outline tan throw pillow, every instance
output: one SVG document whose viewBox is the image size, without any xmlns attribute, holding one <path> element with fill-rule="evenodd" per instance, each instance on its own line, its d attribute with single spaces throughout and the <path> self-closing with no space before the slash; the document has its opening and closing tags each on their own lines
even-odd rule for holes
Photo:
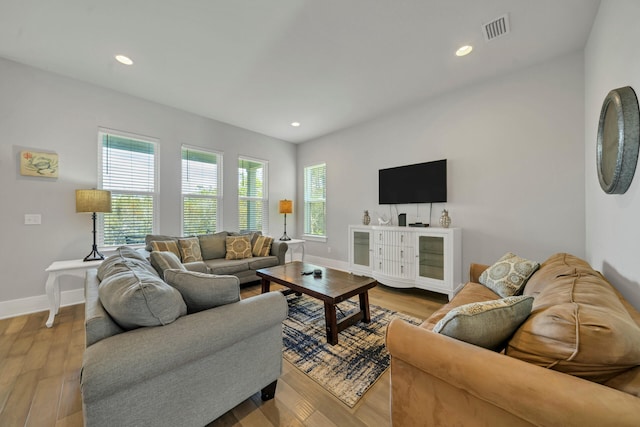
<svg viewBox="0 0 640 427">
<path fill-rule="evenodd" d="M 620 373 L 640 364 L 640 328 L 634 321 L 610 284 L 593 269 L 589 274 L 581 273 L 560 275 L 535 298 L 532 313 L 510 340 L 506 351 L 507 355 L 547 368 L 562 372 L 600 383 L 608 380 Z"/>
<path fill-rule="evenodd" d="M 252 250 L 251 245 L 250 236 L 246 235 L 240 236 L 227 236 L 226 241 L 226 259 L 229 260 L 243 259 L 252 257 Z"/>
<path fill-rule="evenodd" d="M 173 253 L 179 258 L 181 258 L 181 253 L 179 249 L 176 241 L 170 240 L 165 241 L 153 241 L 150 243 L 151 251 L 155 251 L 164 252 L 168 251 Z"/>
<path fill-rule="evenodd" d="M 265 236 L 258 236 L 253 246 L 252 253 L 253 256 L 260 257 L 268 256 L 270 252 L 271 247 L 273 240 L 273 238 Z"/>
<path fill-rule="evenodd" d="M 534 298 L 523 296 L 513 296 L 502 299 L 466 304 L 455 308 L 448 312 L 434 327 L 433 331 L 485 348 L 495 350 L 501 350 L 508 339 L 530 314 Z"/>
<path fill-rule="evenodd" d="M 199 241 L 197 237 L 192 237 L 190 238 L 186 238 L 178 239 L 179 247 L 181 254 L 183 263 L 188 263 L 190 262 L 203 261 Z"/>
<path fill-rule="evenodd" d="M 503 298 L 515 295 L 523 288 L 529 278 L 539 267 L 539 263 L 522 258 L 514 254 L 509 252 L 502 257 L 494 264 L 483 272 L 479 278 L 479 282 L 487 287 Z"/>
</svg>

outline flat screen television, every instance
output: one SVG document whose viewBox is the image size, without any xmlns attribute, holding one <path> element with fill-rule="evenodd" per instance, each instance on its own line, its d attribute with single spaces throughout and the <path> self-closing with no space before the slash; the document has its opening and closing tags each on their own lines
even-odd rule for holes
<svg viewBox="0 0 640 427">
<path fill-rule="evenodd" d="M 447 166 L 446 159 L 441 160 L 384 169 L 379 169 L 379 204 L 437 203 L 447 201 Z"/>
</svg>

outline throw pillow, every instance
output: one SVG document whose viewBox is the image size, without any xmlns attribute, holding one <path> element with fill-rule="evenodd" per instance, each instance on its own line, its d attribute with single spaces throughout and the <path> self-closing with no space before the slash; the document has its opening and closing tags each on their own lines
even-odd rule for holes
<svg viewBox="0 0 640 427">
<path fill-rule="evenodd" d="M 487 287 L 503 298 L 515 295 L 523 288 L 529 278 L 539 267 L 539 263 L 522 258 L 512 253 L 507 253 L 494 264 L 482 273 L 479 278 L 479 282 Z"/>
<path fill-rule="evenodd" d="M 273 238 L 265 236 L 258 236 L 253 246 L 252 253 L 253 256 L 260 257 L 268 256 L 270 252 L 271 247 L 273 240 Z"/>
<path fill-rule="evenodd" d="M 178 247 L 177 241 L 171 240 L 164 241 L 152 241 L 150 244 L 151 248 L 151 252 L 156 251 L 168 251 L 173 253 L 179 258 L 181 258 L 181 253 Z"/>
<path fill-rule="evenodd" d="M 186 304 L 188 313 L 193 313 L 223 305 L 236 302 L 240 300 L 240 290 L 239 279 L 234 276 L 221 276 L 189 271 L 177 269 L 167 269 L 164 274 L 165 281 L 179 291 Z"/>
<path fill-rule="evenodd" d="M 157 235 L 149 234 L 145 236 L 145 250 L 149 252 L 153 250 L 150 244 L 154 241 L 167 241 L 172 240 L 176 242 L 177 243 L 178 238 L 173 236 L 163 235 Z"/>
<path fill-rule="evenodd" d="M 530 314 L 534 298 L 525 296 L 512 296 L 502 299 L 466 304 L 455 308 L 448 312 L 434 327 L 433 331 L 479 346 L 493 350 L 501 350 L 508 339 Z"/>
<path fill-rule="evenodd" d="M 200 235 L 198 238 L 200 243 L 202 258 L 205 260 L 225 258 L 226 250 L 226 238 L 228 234 L 225 230 L 214 234 Z"/>
<path fill-rule="evenodd" d="M 100 284 L 98 290 L 100 300 L 105 309 L 119 326 L 126 330 L 144 326 L 157 326 L 169 324 L 186 313 L 186 306 L 179 291 L 170 286 L 158 277 L 144 272 L 131 270 L 115 274 L 103 280 Z"/>
<path fill-rule="evenodd" d="M 178 239 L 179 247 L 183 263 L 187 263 L 191 262 L 202 261 L 202 257 L 199 240 L 197 237 L 191 237 L 189 238 L 184 238 Z"/>
<path fill-rule="evenodd" d="M 243 235 L 241 236 L 227 236 L 226 241 L 226 259 L 228 260 L 243 259 L 252 257 L 251 243 L 249 235 Z"/>
<path fill-rule="evenodd" d="M 174 269 L 187 270 L 184 266 L 180 261 L 180 260 L 173 252 L 165 251 L 153 251 L 150 255 L 150 263 L 155 269 L 162 278 L 166 269 Z"/>
</svg>

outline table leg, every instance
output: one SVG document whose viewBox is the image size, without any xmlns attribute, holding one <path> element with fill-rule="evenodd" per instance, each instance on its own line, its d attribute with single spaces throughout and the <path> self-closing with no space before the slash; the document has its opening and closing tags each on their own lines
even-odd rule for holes
<svg viewBox="0 0 640 427">
<path fill-rule="evenodd" d="M 324 303 L 325 309 L 325 316 L 326 328 L 327 342 L 332 345 L 336 345 L 338 342 L 338 329 L 336 309 L 335 305 L 326 302 Z"/>
<path fill-rule="evenodd" d="M 53 324 L 55 316 L 58 312 L 60 304 L 60 292 L 59 287 L 58 276 L 57 272 L 50 272 L 47 279 L 45 286 L 46 293 L 48 297 L 49 301 L 50 311 L 49 316 L 46 322 L 46 327 L 51 328 Z"/>
<path fill-rule="evenodd" d="M 362 321 L 366 323 L 370 323 L 371 320 L 370 315 L 370 309 L 368 295 L 368 291 L 364 291 L 363 293 L 359 294 L 360 309 L 363 314 L 363 316 Z"/>
<path fill-rule="evenodd" d="M 261 281 L 261 293 L 266 293 L 270 292 L 270 281 L 264 278 L 262 278 Z"/>
</svg>

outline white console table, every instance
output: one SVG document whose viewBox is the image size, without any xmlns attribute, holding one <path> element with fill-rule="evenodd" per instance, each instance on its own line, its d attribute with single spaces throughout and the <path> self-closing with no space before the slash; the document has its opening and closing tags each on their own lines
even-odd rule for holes
<svg viewBox="0 0 640 427">
<path fill-rule="evenodd" d="M 49 316 L 46 322 L 46 326 L 50 328 L 53 324 L 55 315 L 58 313 L 60 305 L 60 294 L 59 277 L 64 275 L 81 276 L 89 269 L 98 267 L 102 262 L 102 260 L 85 262 L 81 259 L 76 260 L 58 261 L 53 262 L 45 271 L 49 273 L 46 281 L 45 288 L 49 300 L 50 310 Z"/>
<path fill-rule="evenodd" d="M 302 258 L 301 261 L 304 262 L 305 250 L 305 242 L 307 241 L 300 239 L 292 239 L 284 242 L 287 243 L 288 247 L 288 252 L 290 255 L 290 262 L 293 262 L 293 254 L 296 250 L 301 249 L 302 254 Z M 286 255 L 285 253 L 285 257 L 286 259 Z"/>
</svg>

